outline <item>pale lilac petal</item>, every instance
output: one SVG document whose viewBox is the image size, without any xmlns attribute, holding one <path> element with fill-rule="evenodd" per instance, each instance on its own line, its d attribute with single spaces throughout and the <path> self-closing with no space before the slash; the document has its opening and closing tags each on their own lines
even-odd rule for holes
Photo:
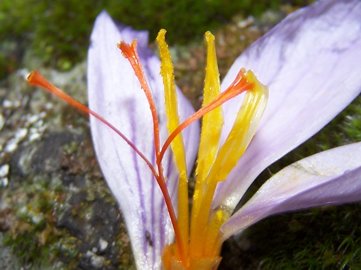
<svg viewBox="0 0 361 270">
<path fill-rule="evenodd" d="M 128 27 L 116 25 L 105 11 L 97 17 L 91 37 L 91 43 L 88 58 L 88 85 L 89 105 L 91 109 L 97 112 L 123 132 L 150 160 L 154 162 L 153 130 L 150 110 L 144 94 L 128 62 L 121 54 L 116 44 L 122 40 L 130 42 L 134 39 L 138 39 L 138 50 L 152 89 L 159 113 L 162 139 L 164 140 L 166 135 L 162 79 L 159 74 L 160 68 L 160 62 L 147 47 L 147 33 L 135 31 Z M 173 236 L 173 230 L 171 226 L 161 193 L 148 167 L 123 140 L 97 120 L 91 118 L 91 128 L 93 141 L 98 160 L 108 185 L 119 203 L 127 225 L 136 262 L 138 269 L 159 269 L 162 248 L 165 244 L 170 242 Z M 184 133 L 187 146 L 187 161 L 190 169 L 194 161 L 198 142 L 198 125 L 194 125 Z M 173 191 L 178 176 L 169 153 L 164 157 L 164 168 L 168 181 L 168 185 Z M 194 112 L 191 106 L 181 94 L 180 97 L 181 119 Z M 176 192 L 173 192 L 172 196 L 176 197 Z"/>
<path fill-rule="evenodd" d="M 241 67 L 254 70 L 260 81 L 269 86 L 269 102 L 258 131 L 246 152 L 227 180 L 221 184 L 216 195 L 213 206 L 216 207 L 222 204 L 233 209 L 255 178 L 269 165 L 306 140 L 318 131 L 333 118 L 359 94 L 361 89 L 361 1 L 357 0 L 321 0 L 310 6 L 293 13 L 263 37 L 254 43 L 243 55 L 238 58 L 223 82 L 223 87 L 227 86 Z M 235 100 L 224 106 L 225 122 L 224 137 L 229 130 L 238 108 L 239 100 Z"/>
<path fill-rule="evenodd" d="M 279 213 L 323 205 L 332 205 L 352 202 L 361 201 L 361 143 L 355 143 L 322 152 L 299 161 L 283 169 L 267 181 L 245 205 L 232 216 L 222 228 L 225 238 L 244 229 L 265 217 Z"/>
</svg>

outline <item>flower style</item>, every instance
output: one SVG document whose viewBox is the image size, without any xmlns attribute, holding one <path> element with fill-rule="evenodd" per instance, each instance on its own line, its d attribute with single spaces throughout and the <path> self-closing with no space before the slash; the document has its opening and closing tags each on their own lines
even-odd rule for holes
<svg viewBox="0 0 361 270">
<path fill-rule="evenodd" d="M 321 0 L 290 15 L 242 54 L 234 63 L 220 86 L 213 37 L 210 33 L 206 33 L 207 61 L 203 106 L 196 112 L 175 85 L 170 55 L 164 39 L 165 32 L 161 31 L 157 37 L 161 61 L 147 48 L 147 33 L 135 31 L 128 27 L 116 25 L 104 11 L 97 18 L 92 35 L 88 61 L 88 79 L 89 109 L 44 80 L 35 72 L 28 77 L 29 82 L 49 90 L 80 110 L 90 114 L 92 137 L 98 160 L 106 180 L 120 206 L 127 225 L 138 269 L 167 269 L 216 269 L 220 260 L 219 253 L 223 241 L 260 220 L 273 214 L 316 206 L 351 202 L 361 200 L 361 143 L 355 143 L 323 152 L 304 159 L 283 169 L 266 182 L 247 203 L 234 213 L 236 206 L 254 180 L 265 168 L 310 137 L 324 126 L 361 92 L 361 26 L 361 3 L 357 0 Z M 188 208 L 188 177 L 198 153 L 194 196 L 190 215 Z M 198 121 L 202 117 L 202 128 L 200 133 Z M 119 46 L 125 58 L 115 46 L 120 40 Z M 138 54 L 134 44 L 132 40 L 137 40 Z M 246 72 L 242 67 L 252 70 Z M 265 86 L 257 80 L 254 73 Z"/>
</svg>

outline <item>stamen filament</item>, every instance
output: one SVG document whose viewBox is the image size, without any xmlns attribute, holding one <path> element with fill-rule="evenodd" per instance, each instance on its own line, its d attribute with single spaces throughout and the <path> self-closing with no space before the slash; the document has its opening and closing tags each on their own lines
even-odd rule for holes
<svg viewBox="0 0 361 270">
<path fill-rule="evenodd" d="M 222 244 L 222 242 L 220 238 L 219 230 L 220 228 L 229 217 L 231 213 L 226 213 L 225 209 L 220 209 L 214 212 L 210 218 L 210 220 L 206 229 L 206 234 L 205 241 L 207 244 L 204 248 L 204 254 L 206 254 L 210 256 L 210 257 L 215 256 L 219 256 L 219 252 Z"/>
</svg>

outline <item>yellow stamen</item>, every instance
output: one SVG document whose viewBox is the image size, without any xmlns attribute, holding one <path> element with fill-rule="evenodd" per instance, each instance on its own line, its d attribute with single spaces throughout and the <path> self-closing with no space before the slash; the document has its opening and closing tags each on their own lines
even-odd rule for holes
<svg viewBox="0 0 361 270">
<path fill-rule="evenodd" d="M 211 206 L 212 201 L 217 184 L 221 181 L 225 180 L 228 175 L 234 167 L 245 151 L 253 136 L 265 107 L 267 99 L 267 89 L 257 81 L 253 73 L 249 70 L 246 74 L 247 80 L 253 84 L 253 89 L 247 92 L 244 98 L 243 104 L 240 109 L 230 133 L 225 142 L 220 149 L 203 186 L 199 193 L 194 195 L 193 202 L 191 228 L 191 256 L 198 257 L 211 256 L 218 251 L 219 245 L 213 243 L 220 241 L 219 234 L 219 228 L 228 217 L 230 213 L 228 211 L 220 209 L 213 213 Z M 216 250 L 210 250 L 204 243 L 204 239 L 210 242 Z"/>
<path fill-rule="evenodd" d="M 191 243 L 200 242 L 195 239 L 202 237 L 202 235 L 198 235 L 197 225 L 192 221 L 197 220 L 197 216 L 200 209 L 201 205 L 196 203 L 200 198 L 206 184 L 205 181 L 208 174 L 216 158 L 219 147 L 219 143 L 223 122 L 223 118 L 221 108 L 219 107 L 204 116 L 202 120 L 202 126 L 196 173 L 197 178 L 193 198 L 192 218 L 191 229 Z M 204 107 L 217 97 L 220 92 L 220 85 L 219 76 L 216 53 L 214 41 L 214 37 L 209 31 L 205 35 L 205 39 L 207 47 L 207 60 L 205 81 L 202 107 Z M 190 248 L 193 256 L 201 256 L 201 248 L 192 244 Z"/>
<path fill-rule="evenodd" d="M 185 255 L 188 253 L 187 249 L 188 245 L 189 225 L 188 189 L 187 167 L 186 164 L 185 151 L 181 132 L 172 142 L 171 146 L 176 166 L 179 172 L 178 187 L 178 222 L 180 229 L 182 243 L 179 243 Z M 179 126 L 178 106 L 175 82 L 174 81 L 174 74 L 173 67 L 168 47 L 165 41 L 166 30 L 163 29 L 158 32 L 157 41 L 159 49 L 161 62 L 161 73 L 163 80 L 165 96 L 165 104 L 167 119 L 167 127 L 169 134 Z"/>
<path fill-rule="evenodd" d="M 219 146 L 219 142 L 223 123 L 223 118 L 221 108 L 219 107 L 204 116 L 202 119 L 202 129 L 198 154 L 198 162 L 196 174 L 198 178 L 197 185 L 202 181 L 208 173 L 216 157 Z M 204 107 L 217 97 L 220 92 L 220 82 L 214 41 L 214 37 L 210 32 L 206 32 L 205 37 L 207 48 L 207 61 L 205 81 L 203 96 L 203 102 L 202 107 Z"/>
<path fill-rule="evenodd" d="M 196 180 L 193 201 L 189 235 L 182 236 L 181 246 L 185 245 L 187 259 L 183 260 L 177 255 L 178 242 L 166 247 L 163 256 L 164 269 L 185 270 L 205 270 L 216 269 L 220 259 L 219 254 L 222 243 L 220 228 L 229 217 L 232 212 L 221 206 L 216 209 L 212 209 L 212 200 L 218 183 L 226 178 L 244 153 L 254 135 L 266 105 L 268 94 L 267 88 L 260 83 L 251 71 L 240 70 L 234 82 L 221 94 L 214 41 L 214 36 L 208 31 L 205 36 L 207 47 L 207 61 L 203 103 L 202 108 L 180 124 L 178 119 L 173 70 L 167 45 L 164 40 L 165 31 L 163 29 L 159 34 L 157 39 L 159 46 L 162 63 L 161 72 L 164 81 L 169 135 L 160 152 L 158 160 L 162 160 L 164 153 L 170 143 L 174 154 L 176 163 L 180 173 L 180 181 L 186 172 L 183 142 L 180 136 L 180 132 L 195 120 L 203 116 L 201 134 L 196 173 Z M 220 107 L 225 101 L 242 93 L 246 92 L 232 128 L 223 145 L 219 146 L 223 120 L 222 112 Z M 186 188 L 180 185 L 178 203 L 178 220 L 184 234 L 188 233 L 188 208 Z"/>
<path fill-rule="evenodd" d="M 247 92 L 242 105 L 238 113 L 234 124 L 225 142 L 222 146 L 219 152 L 216 160 L 209 175 L 210 181 L 215 181 L 217 182 L 225 180 L 229 173 L 234 167 L 245 151 L 254 135 L 266 105 L 268 97 L 268 89 L 258 81 L 252 71 L 248 71 L 246 74 L 247 80 L 253 84 L 253 89 Z"/>
<path fill-rule="evenodd" d="M 207 256 L 216 258 L 219 257 L 220 250 L 221 248 L 222 242 L 220 238 L 219 230 L 220 228 L 229 217 L 230 213 L 225 210 L 227 209 L 220 209 L 216 211 L 215 212 L 211 217 L 208 225 L 206 229 L 206 233 L 205 242 L 206 243 L 204 250 L 204 254 L 207 254 Z"/>
</svg>

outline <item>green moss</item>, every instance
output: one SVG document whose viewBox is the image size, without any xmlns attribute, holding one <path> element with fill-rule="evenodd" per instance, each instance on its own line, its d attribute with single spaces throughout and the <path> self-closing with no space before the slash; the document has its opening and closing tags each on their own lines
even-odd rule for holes
<svg viewBox="0 0 361 270">
<path fill-rule="evenodd" d="M 170 42 L 187 43 L 195 38 L 201 39 L 204 32 L 213 28 L 228 20 L 236 13 L 253 14 L 259 14 L 265 10 L 273 7 L 274 8 L 279 6 L 280 2 L 279 0 L 268 1 L 266 0 L 252 1 L 248 0 L 236 1 L 228 0 L 224 1 L 214 0 L 192 0 L 174 1 L 170 0 L 142 1 L 123 0 L 121 5 L 117 4 L 118 8 L 109 8 L 110 13 L 116 18 L 122 18 L 122 22 L 133 26 L 140 29 L 149 29 L 151 34 L 151 39 L 154 39 L 160 28 L 165 28 L 171 33 L 168 37 Z M 121 16 L 125 14 L 129 14 L 126 16 Z"/>
<path fill-rule="evenodd" d="M 246 265 L 246 267 L 257 268 L 261 265 L 261 269 L 359 269 L 361 265 L 361 209 L 359 205 L 349 205 L 315 209 L 293 214 L 287 214 L 269 218 L 253 226 L 245 233 L 244 238 L 251 242 L 251 249 L 242 253 L 242 260 Z M 250 193 L 254 192 L 261 183 L 285 166 L 302 158 L 326 149 L 361 140 L 361 97 L 359 96 L 338 116 L 320 132 L 296 149 L 274 164 L 262 174 Z"/>
<path fill-rule="evenodd" d="M 51 211 L 53 207 L 55 193 L 35 189 L 37 193 L 28 192 L 28 199 L 25 204 L 14 205 L 13 211 L 15 211 L 16 221 L 10 231 L 6 233 L 4 241 L 5 244 L 12 248 L 13 253 L 19 258 L 20 262 L 26 264 L 30 263 L 36 265 L 47 265 L 50 260 L 59 254 L 53 246 L 55 244 L 60 240 L 60 234 L 53 226 L 54 221 Z"/>
<path fill-rule="evenodd" d="M 252 229 L 248 231 L 248 236 L 253 245 L 252 254 L 248 253 L 242 255 L 252 257 L 254 264 L 262 265 L 262 269 L 359 269 L 361 265 L 361 229 L 359 225 L 361 221 L 360 208 L 353 206 L 344 206 L 340 207 L 334 207 L 327 209 L 317 209 L 306 212 L 286 215 L 270 218 L 256 225 Z M 297 224 L 296 230 L 293 224 Z"/>
<path fill-rule="evenodd" d="M 51 265 L 53 269 L 62 269 L 61 263 L 56 266 L 52 266 L 53 260 L 59 256 L 70 258 L 77 256 L 77 252 L 74 243 L 70 244 L 72 238 L 67 231 L 56 229 L 56 219 L 54 214 L 58 212 L 63 199 L 63 191 L 55 179 L 52 180 L 43 178 L 35 178 L 32 180 L 28 179 L 20 186 L 16 189 L 11 206 L 12 218 L 11 229 L 5 233 L 4 244 L 11 248 L 14 255 L 16 255 L 22 265 L 27 265 L 31 264 L 35 269 L 42 269 Z"/>
<path fill-rule="evenodd" d="M 79 147 L 79 143 L 75 141 L 73 141 L 63 146 L 63 150 L 66 155 L 69 155 L 74 154 L 78 151 Z"/>
<path fill-rule="evenodd" d="M 27 262 L 34 262 L 34 257 L 36 259 L 39 248 L 38 242 L 36 238 L 36 233 L 35 235 L 33 231 L 28 231 L 30 232 L 26 232 L 19 234 L 15 236 L 6 235 L 5 240 L 4 238 L 4 243 L 12 248 L 12 250 L 17 256 L 22 263 Z"/>
<path fill-rule="evenodd" d="M 352 103 L 349 109 L 343 114 L 345 118 L 344 123 L 342 127 L 344 133 L 347 138 L 352 141 L 361 141 L 361 98 L 359 97 L 356 101 Z"/>
<path fill-rule="evenodd" d="M 236 13 L 252 14 L 256 15 L 270 8 L 277 8 L 282 0 L 262 0 L 256 1 L 244 0 L 240 1 L 204 0 L 185 0 L 181 1 L 161 0 L 132 1 L 128 0 L 117 1 L 113 0 L 91 0 L 87 1 L 67 0 L 44 1 L 28 0 L 1 0 L 0 5 L 0 34 L 3 43 L 9 41 L 15 44 L 15 50 L 10 53 L 0 44 L 0 69 L 2 76 L 17 68 L 17 62 L 21 61 L 23 52 L 30 49 L 47 65 L 63 70 L 67 70 L 80 60 L 85 58 L 89 37 L 94 20 L 97 14 L 104 9 L 108 10 L 115 19 L 139 29 L 146 29 L 150 31 L 152 40 L 160 28 L 167 28 L 171 34 L 169 38 L 171 42 L 187 43 L 195 37 L 202 38 L 203 32 L 218 26 L 227 21 Z M 295 0 L 287 2 L 305 5 L 310 1 L 300 1 Z"/>
</svg>

